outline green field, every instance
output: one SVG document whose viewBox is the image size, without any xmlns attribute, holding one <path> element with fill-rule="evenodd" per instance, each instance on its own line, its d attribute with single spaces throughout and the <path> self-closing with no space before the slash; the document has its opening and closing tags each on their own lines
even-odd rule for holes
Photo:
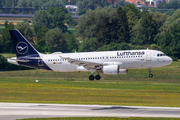
<svg viewBox="0 0 180 120">
<path fill-rule="evenodd" d="M 37 118 L 23 119 L 24 120 L 180 120 L 179 118 L 114 118 L 112 117 L 113 118 L 101 117 L 97 118 L 99 117 L 90 117 L 86 118 L 82 117 L 72 117 L 70 118 Z"/>
<path fill-rule="evenodd" d="M 7 21 L 15 23 L 14 22 L 16 23 L 17 22 L 23 22 L 25 20 L 7 20 Z M 2 19 L 4 20 L 0 19 L 0 22 L 4 23 L 6 20 Z"/>
<path fill-rule="evenodd" d="M 16 55 L 11 53 L 3 53 L 2 55 L 6 58 L 16 57 Z"/>
<path fill-rule="evenodd" d="M 15 23 L 19 22 L 23 22 L 23 20 L 9 20 L 7 21 Z M 68 30 L 72 33 L 76 32 L 75 31 L 74 28 L 70 27 L 68 27 Z M 0 30 L 4 29 L 6 27 L 2 24 L 0 24 Z M 0 20 L 0 23 L 4 23 L 6 21 L 4 20 Z M 30 25 L 31 28 L 33 28 L 33 25 Z M 16 26 L 16 25 L 15 24 L 15 26 Z"/>
<path fill-rule="evenodd" d="M 6 27 L 4 25 L 0 25 L 0 31 Z"/>
<path fill-rule="evenodd" d="M 68 31 L 72 32 L 70 33 L 75 33 L 75 32 L 74 28 L 70 27 L 68 27 Z"/>
<path fill-rule="evenodd" d="M 179 107 L 180 105 L 180 68 L 176 67 L 180 62 L 173 62 L 172 64 L 164 67 L 156 68 L 152 69 L 154 76 L 153 78 L 148 78 L 148 69 L 139 69 L 129 70 L 129 73 L 125 75 L 120 75 L 110 76 L 101 74 L 102 78 L 100 81 L 89 81 L 88 78 L 91 72 L 72 72 L 70 73 L 54 72 L 42 70 L 10 71 L 8 72 L 0 72 L 0 102 L 13 102 L 36 103 L 47 103 L 70 104 L 86 104 L 121 105 L 125 105 L 148 106 L 170 106 Z M 39 82 L 34 82 L 39 79 Z"/>
</svg>

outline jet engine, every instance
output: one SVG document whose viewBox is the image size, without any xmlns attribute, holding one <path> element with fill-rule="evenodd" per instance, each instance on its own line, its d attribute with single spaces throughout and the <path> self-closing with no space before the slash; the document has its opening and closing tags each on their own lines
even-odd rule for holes
<svg viewBox="0 0 180 120">
<path fill-rule="evenodd" d="M 119 69 L 119 66 L 117 65 L 106 65 L 108 66 L 103 66 L 103 69 L 102 70 L 104 74 L 110 75 L 123 74 L 127 74 L 128 72 L 128 70 L 126 69 Z"/>
</svg>

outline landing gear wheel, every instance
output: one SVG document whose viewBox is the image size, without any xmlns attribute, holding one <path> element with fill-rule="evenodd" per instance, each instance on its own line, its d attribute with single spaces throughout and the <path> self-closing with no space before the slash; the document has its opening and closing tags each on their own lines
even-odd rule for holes
<svg viewBox="0 0 180 120">
<path fill-rule="evenodd" d="M 149 72 L 149 77 L 152 78 L 153 76 L 153 74 L 151 74 L 151 68 L 148 68 Z"/>
<path fill-rule="evenodd" d="M 95 78 L 96 80 L 100 80 L 101 78 L 101 76 L 100 75 L 96 75 Z"/>
<path fill-rule="evenodd" d="M 153 74 L 149 74 L 149 77 L 152 78 L 153 76 Z"/>
<path fill-rule="evenodd" d="M 93 81 L 94 80 L 94 76 L 92 75 L 90 75 L 89 78 L 90 81 Z"/>
</svg>

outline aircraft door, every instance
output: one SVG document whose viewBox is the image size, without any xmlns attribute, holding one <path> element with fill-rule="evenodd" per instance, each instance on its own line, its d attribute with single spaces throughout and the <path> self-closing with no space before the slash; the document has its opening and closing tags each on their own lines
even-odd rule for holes
<svg viewBox="0 0 180 120">
<path fill-rule="evenodd" d="M 42 59 L 38 59 L 38 66 L 43 66 L 43 62 Z"/>
<path fill-rule="evenodd" d="M 146 61 L 151 61 L 151 53 L 152 52 L 148 51 L 146 53 Z"/>
</svg>

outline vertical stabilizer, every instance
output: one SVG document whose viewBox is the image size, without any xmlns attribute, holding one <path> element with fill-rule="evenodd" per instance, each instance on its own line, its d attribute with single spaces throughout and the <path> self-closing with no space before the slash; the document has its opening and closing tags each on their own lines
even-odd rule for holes
<svg viewBox="0 0 180 120">
<path fill-rule="evenodd" d="M 39 56 L 38 52 L 26 39 L 19 31 L 15 29 L 16 30 L 9 30 L 10 32 L 11 37 L 14 47 L 14 48 L 16 52 L 17 57 L 28 56 Z"/>
</svg>

